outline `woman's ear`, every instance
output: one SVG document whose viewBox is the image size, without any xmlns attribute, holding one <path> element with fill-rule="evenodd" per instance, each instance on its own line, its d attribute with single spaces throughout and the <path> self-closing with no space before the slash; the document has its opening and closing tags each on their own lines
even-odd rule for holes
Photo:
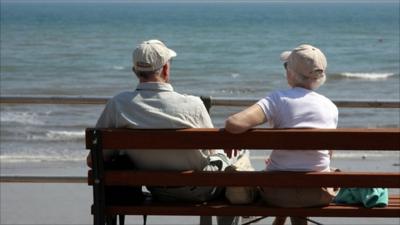
<svg viewBox="0 0 400 225">
<path fill-rule="evenodd" d="M 286 70 L 286 76 L 287 82 L 290 87 L 293 87 L 294 85 L 294 77 L 293 73 L 289 70 Z"/>
</svg>

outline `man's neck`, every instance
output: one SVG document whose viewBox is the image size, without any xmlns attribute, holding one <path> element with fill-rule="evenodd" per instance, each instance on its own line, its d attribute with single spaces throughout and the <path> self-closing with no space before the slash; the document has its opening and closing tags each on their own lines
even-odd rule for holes
<svg viewBox="0 0 400 225">
<path fill-rule="evenodd" d="M 163 79 L 160 77 L 152 77 L 154 78 L 146 79 L 140 78 L 139 81 L 141 83 L 151 83 L 155 82 L 160 83 L 169 83 L 167 82 Z"/>
</svg>

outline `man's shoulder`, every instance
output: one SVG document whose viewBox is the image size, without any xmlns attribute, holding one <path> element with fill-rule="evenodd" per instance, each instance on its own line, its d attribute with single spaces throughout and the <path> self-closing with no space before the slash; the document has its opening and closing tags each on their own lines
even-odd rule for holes
<svg viewBox="0 0 400 225">
<path fill-rule="evenodd" d="M 130 98 L 134 95 L 134 91 L 124 91 L 120 92 L 116 94 L 112 97 L 111 96 L 110 100 L 115 101 L 124 100 L 128 98 Z"/>
<path fill-rule="evenodd" d="M 184 98 L 192 102 L 199 103 L 199 104 L 202 103 L 202 99 L 201 101 L 200 97 L 192 95 L 184 94 L 182 94 L 183 98 Z"/>
<path fill-rule="evenodd" d="M 203 104 L 201 98 L 197 96 L 186 94 L 182 94 L 177 92 L 173 92 L 175 93 L 175 98 L 183 103 L 189 103 L 195 105 L 199 104 Z"/>
</svg>

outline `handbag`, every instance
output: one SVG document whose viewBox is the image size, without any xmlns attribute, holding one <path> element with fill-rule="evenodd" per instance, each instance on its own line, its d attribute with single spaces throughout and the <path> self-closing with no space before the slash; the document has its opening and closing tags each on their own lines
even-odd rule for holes
<svg viewBox="0 0 400 225">
<path fill-rule="evenodd" d="M 227 186 L 225 192 L 225 196 L 231 204 L 248 204 L 253 202 L 257 197 L 258 192 L 256 187 L 234 186 Z M 248 151 L 249 150 L 245 150 L 242 154 L 238 156 L 236 161 L 230 166 L 228 166 L 225 170 L 225 172 L 232 173 L 239 171 L 254 171 L 254 169 L 252 165 L 251 166 L 250 157 Z"/>
</svg>

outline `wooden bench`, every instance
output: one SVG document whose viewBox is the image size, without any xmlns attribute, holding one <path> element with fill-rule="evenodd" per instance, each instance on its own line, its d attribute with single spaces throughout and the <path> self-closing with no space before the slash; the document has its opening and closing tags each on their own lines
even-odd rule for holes
<svg viewBox="0 0 400 225">
<path fill-rule="evenodd" d="M 93 185 L 94 203 L 91 210 L 94 217 L 94 224 L 114 224 L 116 215 L 182 215 L 237 216 L 270 216 L 335 217 L 400 217 L 400 195 L 390 196 L 389 205 L 384 208 L 365 208 L 361 206 L 332 204 L 325 207 L 301 208 L 276 208 L 258 202 L 246 205 L 231 205 L 225 200 L 218 200 L 202 203 L 186 203 L 178 202 L 170 203 L 156 202 L 149 198 L 139 204 L 125 205 L 106 204 L 107 197 L 104 190 L 106 186 L 139 186 L 143 185 L 166 186 L 179 186 L 183 185 L 198 186 L 259 186 L 282 187 L 375 187 L 400 188 L 400 172 L 348 172 L 328 173 L 310 172 L 306 173 L 284 172 L 237 172 L 233 173 L 213 172 L 178 171 L 174 172 L 156 171 L 109 171 L 105 169 L 102 154 L 104 149 L 255 149 L 288 149 L 292 150 L 305 149 L 360 150 L 400 151 L 400 128 L 359 129 L 353 128 L 329 129 L 256 129 L 240 134 L 233 134 L 217 129 L 146 130 L 122 129 L 99 129 L 87 128 L 86 133 L 86 148 L 91 150 L 93 167 L 88 174 L 88 184 Z"/>
</svg>

